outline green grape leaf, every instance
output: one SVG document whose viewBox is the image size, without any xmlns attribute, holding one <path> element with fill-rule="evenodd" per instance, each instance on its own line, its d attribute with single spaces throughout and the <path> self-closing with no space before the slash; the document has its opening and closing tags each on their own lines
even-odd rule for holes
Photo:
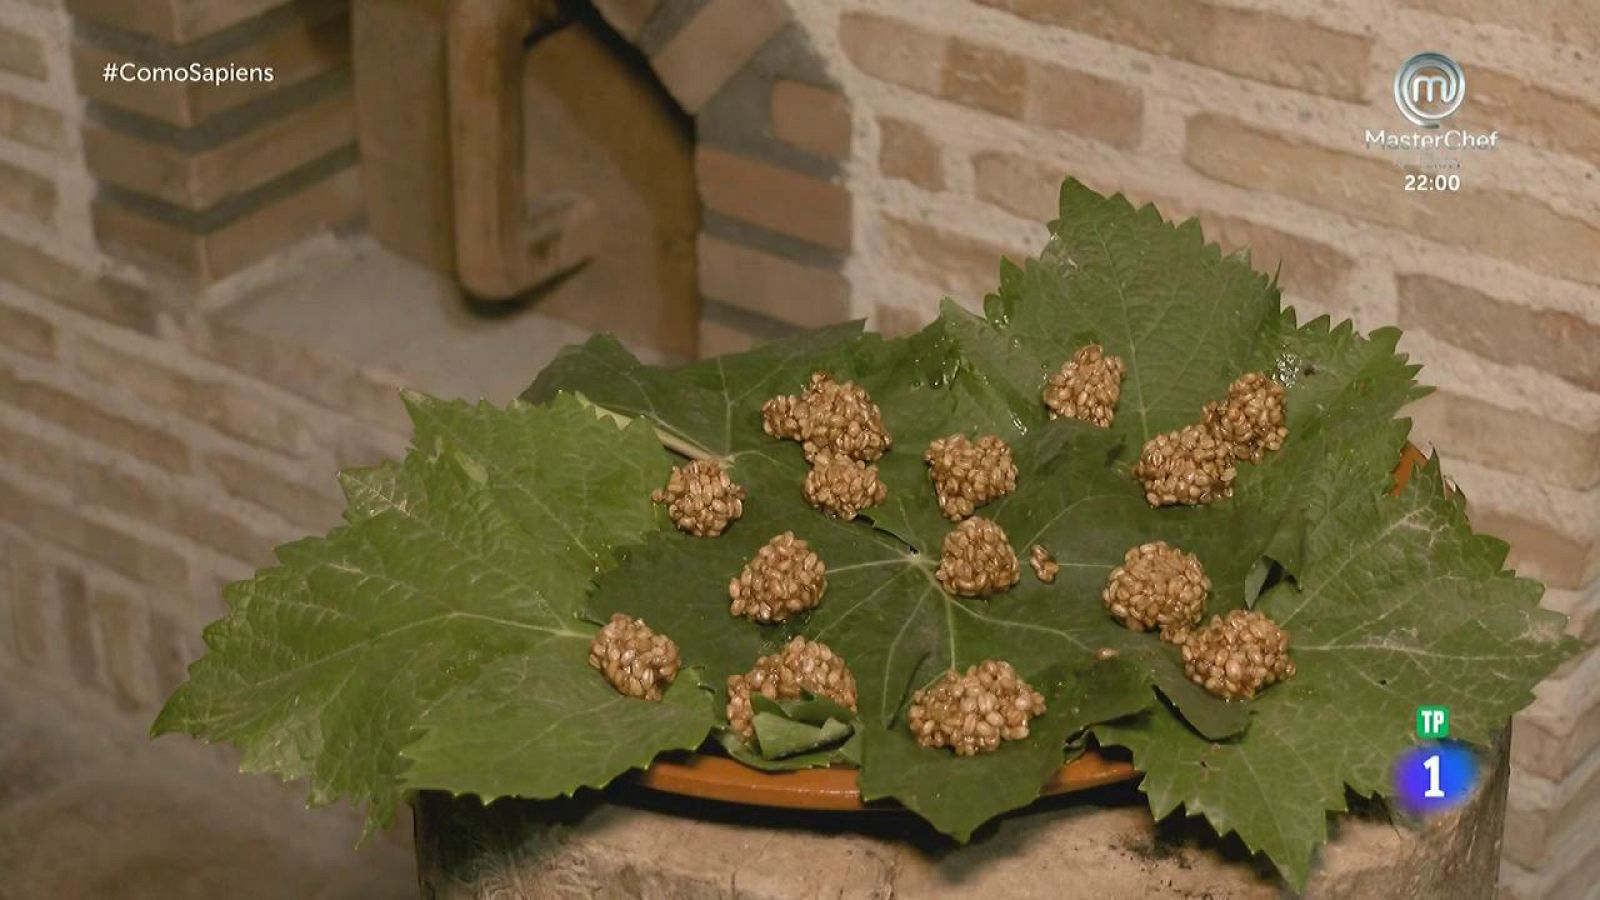
<svg viewBox="0 0 1600 900">
<path fill-rule="evenodd" d="M 855 734 L 852 711 L 832 700 L 805 692 L 797 699 L 775 700 L 755 691 L 750 697 L 752 709 L 753 740 L 748 745 L 738 733 L 726 729 L 718 736 L 733 757 L 770 770 L 789 770 L 806 767 L 831 765 L 838 761 L 840 746 Z"/>
<path fill-rule="evenodd" d="M 751 697 L 752 708 L 758 712 L 767 712 L 795 722 L 820 726 L 831 720 L 848 723 L 853 715 L 846 707 L 831 699 L 804 691 L 799 699 L 775 700 L 754 692 Z"/>
<path fill-rule="evenodd" d="M 940 830 L 964 842 L 976 828 L 995 816 L 1031 802 L 1062 761 L 1068 736 L 1090 725 L 1138 713 L 1149 705 L 1149 677 L 1142 667 L 1121 659 L 1111 659 L 1075 671 L 1058 665 L 1037 674 L 1031 683 L 1046 698 L 1046 713 L 1030 722 L 1030 734 L 1024 740 L 1004 742 L 995 752 L 972 757 L 958 757 L 946 750 L 921 747 L 904 727 L 868 729 L 863 738 L 864 765 L 859 779 L 863 800 L 892 798 L 921 815 Z"/>
<path fill-rule="evenodd" d="M 1577 643 L 1562 637 L 1563 616 L 1537 608 L 1539 585 L 1501 571 L 1506 549 L 1500 541 L 1470 533 L 1456 499 L 1447 496 L 1435 461 L 1415 472 L 1399 498 L 1372 491 L 1345 496 L 1307 535 L 1307 563 L 1296 585 L 1281 584 L 1261 598 L 1258 608 L 1292 631 L 1297 675 L 1253 701 L 1254 720 L 1243 740 L 1207 743 L 1168 714 L 1097 727 L 1099 739 L 1131 748 L 1154 813 L 1161 817 L 1179 807 L 1206 817 L 1220 833 L 1235 831 L 1250 849 L 1268 854 L 1293 885 L 1301 885 L 1308 875 L 1312 850 L 1326 838 L 1326 812 L 1345 810 L 1346 786 L 1364 796 L 1388 792 L 1391 760 L 1419 742 L 1409 724 L 1419 704 L 1446 705 L 1452 712 L 1452 737 L 1485 745 L 1531 697 L 1529 688 Z"/>
<path fill-rule="evenodd" d="M 245 769 L 310 780 L 312 801 L 323 804 L 344 796 L 371 803 L 374 823 L 387 822 L 404 788 L 436 786 L 493 793 L 496 785 L 515 782 L 533 796 L 566 793 L 580 783 L 602 784 L 628 767 L 645 764 L 658 750 L 698 744 L 712 720 L 708 696 L 695 705 L 625 702 L 587 667 L 587 648 L 594 629 L 574 616 L 598 571 L 624 543 L 637 540 L 657 520 L 646 495 L 665 477 L 668 459 L 644 422 L 619 428 L 568 396 L 541 407 L 518 403 L 506 410 L 408 397 L 420 446 L 402 462 L 348 475 L 351 505 L 347 523 L 324 538 L 307 539 L 279 549 L 282 564 L 229 588 L 229 615 L 206 630 L 208 655 L 197 662 L 154 724 L 156 734 L 179 731 L 240 746 Z M 549 720 L 571 715 L 555 741 L 518 756 L 514 734 L 497 745 L 481 710 L 520 685 L 540 691 L 506 705 Z M 437 784 L 415 778 L 419 770 L 400 755 L 436 718 L 451 724 L 455 763 L 439 762 L 437 741 L 417 748 L 420 772 L 450 776 Z M 486 763 L 497 752 L 515 768 L 567 768 L 576 782 L 515 779 Z M 581 749 L 580 736 L 605 744 L 623 722 L 638 730 L 623 752 L 596 755 Z M 590 707 L 604 700 L 616 710 L 597 719 Z"/>
<path fill-rule="evenodd" d="M 986 600 L 953 597 L 942 589 L 935 577 L 937 560 L 860 521 L 845 523 L 820 515 L 804 503 L 797 485 L 800 477 L 778 461 L 760 455 L 736 457 L 731 472 L 751 497 L 765 497 L 765 503 L 747 502 L 745 515 L 714 541 L 660 532 L 632 550 L 622 565 L 602 577 L 589 603 L 596 619 L 619 611 L 645 620 L 677 640 L 686 658 L 703 667 L 714 685 L 749 669 L 757 656 L 774 651 L 792 633 L 823 641 L 847 660 L 858 682 L 858 716 L 880 726 L 894 721 L 912 690 L 951 668 L 964 668 L 988 658 L 1004 658 L 1026 677 L 1062 661 L 1089 661 L 1105 648 L 1146 662 L 1157 686 L 1185 711 L 1197 728 L 1218 738 L 1237 733 L 1249 723 L 1246 708 L 1213 698 L 1185 679 L 1173 648 L 1119 626 L 1104 613 L 1097 596 L 1109 567 L 1063 559 L 1063 577 L 1049 587 L 1028 576 L 1008 593 Z M 805 540 L 828 565 L 828 586 L 821 605 L 796 626 L 756 626 L 728 614 L 727 585 L 771 536 L 788 531 Z M 1101 433 L 1059 422 L 1018 443 L 1019 468 L 1031 473 L 1028 463 L 1035 451 L 1074 469 L 1038 479 L 1052 489 L 1071 485 L 1095 501 L 1100 488 L 1138 510 L 1148 510 L 1136 485 L 1096 464 L 1098 450 L 1062 449 L 1072 438 L 1091 444 L 1105 440 Z M 1100 540 L 1105 526 L 1090 516 L 1070 520 L 1082 535 Z M 1088 586 L 1084 597 L 1073 597 L 1079 584 Z M 1129 546 L 1113 536 L 1111 546 Z"/>
<path fill-rule="evenodd" d="M 602 579 L 590 603 L 599 613 L 621 610 L 667 624 L 716 683 L 795 634 L 826 642 L 849 662 L 859 682 L 865 785 L 896 777 L 871 749 L 888 734 L 904 738 L 903 709 L 912 692 L 950 668 L 1003 657 L 1030 679 L 1061 665 L 1079 666 L 1108 649 L 1146 673 L 1141 695 L 1151 714 L 1127 721 L 1176 730 L 1197 747 L 1253 747 L 1264 703 L 1220 702 L 1187 679 L 1175 648 L 1119 627 L 1105 615 L 1098 598 L 1108 574 L 1131 546 L 1159 538 L 1198 555 L 1212 581 L 1211 614 L 1256 603 L 1268 613 L 1325 565 L 1322 535 L 1351 496 L 1381 498 L 1409 428 L 1398 411 L 1423 394 L 1391 328 L 1360 336 L 1349 323 L 1297 322 L 1268 279 L 1204 241 L 1196 225 L 1170 226 L 1151 208 L 1139 210 L 1068 182 L 1049 244 L 1037 261 L 1003 267 L 1000 286 L 978 317 L 949 304 L 930 328 L 904 341 L 830 339 L 816 352 L 792 340 L 751 354 L 661 371 L 614 354 L 605 373 L 587 369 L 581 382 L 548 371 L 535 390 L 580 389 L 599 402 L 651 417 L 662 431 L 695 434 L 707 431 L 674 403 L 690 384 L 761 383 L 767 395 L 797 391 L 812 369 L 862 383 L 879 404 L 896 444 L 878 464 L 891 497 L 855 523 L 835 523 L 806 510 L 797 494 L 805 466 L 796 449 L 761 435 L 758 395 L 715 404 L 725 439 L 707 442 L 751 493 L 745 517 L 714 543 L 658 534 Z M 956 431 L 999 434 L 1010 441 L 1019 469 L 1019 490 L 980 511 L 1003 525 L 1019 555 L 1041 543 L 1063 567 L 1052 586 L 1030 578 L 987 602 L 951 597 L 933 579 L 940 540 L 949 529 L 933 502 L 920 452 L 930 438 Z M 1233 499 L 1201 508 L 1150 509 L 1129 471 L 1147 437 L 1198 419 L 1201 407 L 1244 371 L 1266 371 L 1287 387 L 1290 438 L 1259 464 L 1243 464 Z M 784 626 L 752 627 L 725 614 L 725 585 L 768 537 L 787 529 L 808 540 L 829 566 L 829 591 L 818 610 Z M 1077 347 L 1092 340 L 1125 359 L 1129 369 L 1114 427 L 1102 430 L 1074 421 L 1049 421 L 1038 395 L 1045 379 Z M 968 825 L 1031 798 L 1038 785 L 1020 773 L 1008 790 L 948 791 L 973 803 L 965 813 L 949 808 L 938 821 Z M 1389 757 L 1353 734 L 1329 754 L 1322 783 L 1364 783 L 1352 757 L 1381 769 Z M 1483 674 L 1526 691 L 1571 649 L 1543 627 L 1524 672 Z M 1534 616 L 1497 572 L 1475 574 L 1517 617 Z M 1282 846 L 1308 855 L 1322 833 L 1284 831 Z M 1375 582 L 1377 560 L 1347 568 L 1346 577 Z M 1432 607 L 1412 593 L 1410 612 L 1432 614 Z M 1402 620 L 1389 614 L 1376 621 L 1380 631 Z M 1291 697 L 1293 682 L 1264 696 Z M 1408 713 L 1387 726 L 1405 734 Z M 1154 756 L 1154 769 L 1180 765 Z M 667 586 L 641 594 L 638 584 Z"/>
<path fill-rule="evenodd" d="M 842 368 L 862 340 L 859 321 L 811 332 L 732 357 L 721 357 L 669 370 L 641 365 L 615 338 L 600 334 L 586 343 L 562 350 L 522 396 L 527 402 L 545 403 L 559 392 L 578 392 L 605 408 L 629 416 L 648 417 L 678 448 L 698 457 L 727 456 L 737 451 L 772 452 L 773 444 L 761 431 L 758 415 L 761 404 L 770 396 L 805 380 L 818 365 Z"/>
<path fill-rule="evenodd" d="M 476 794 L 486 799 L 507 796 L 542 798 L 570 795 L 582 787 L 601 788 L 622 772 L 648 765 L 657 753 L 669 749 L 693 749 L 703 741 L 713 718 L 712 699 L 692 669 L 681 672 L 658 704 L 619 695 L 587 666 L 588 637 L 581 641 L 557 640 L 498 660 L 419 717 L 420 737 L 401 751 L 410 764 L 405 777 L 408 786 Z"/>
<path fill-rule="evenodd" d="M 740 736 L 726 729 L 717 733 L 718 741 L 728 755 L 747 766 L 766 772 L 784 772 L 812 768 L 822 768 L 835 766 L 860 767 L 861 763 L 860 749 L 861 741 L 860 731 L 852 728 L 846 740 L 836 746 L 770 759 L 750 748 Z"/>
<path fill-rule="evenodd" d="M 1135 448 L 1154 435 L 1195 420 L 1202 404 L 1223 394 L 1242 366 L 1271 358 L 1277 342 L 1280 320 L 1277 293 L 1266 277 L 1204 242 L 1195 220 L 1175 228 L 1166 224 L 1152 205 L 1135 211 L 1118 197 L 1109 200 L 1070 180 L 1061 191 L 1062 216 L 1051 225 L 1052 239 L 1037 260 L 1004 270 L 1000 290 L 986 301 L 987 327 L 969 330 L 987 333 L 984 372 L 1029 405 L 1017 415 L 1036 419 L 1044 414 L 1037 399 L 1044 375 L 1058 366 L 1063 352 L 1092 342 L 1123 358 L 1128 368 L 1111 431 L 1127 437 Z"/>
<path fill-rule="evenodd" d="M 769 759 L 781 759 L 841 743 L 853 733 L 852 727 L 845 721 L 831 718 L 818 725 L 805 724 L 772 712 L 756 712 L 752 724 L 757 745 L 762 756 Z"/>
<path fill-rule="evenodd" d="M 889 341 L 848 324 L 786 338 L 744 353 L 667 368 L 643 365 L 608 336 L 565 350 L 509 410 L 410 398 L 418 449 L 403 461 L 347 474 L 347 523 L 328 536 L 283 547 L 281 564 L 230 590 L 230 615 L 207 631 L 210 651 L 155 726 L 241 744 L 248 767 L 311 780 L 314 800 L 353 796 L 385 814 L 408 788 L 544 798 L 599 784 L 669 748 L 692 748 L 713 733 L 729 755 L 760 770 L 857 763 L 864 797 L 895 799 L 962 841 L 989 819 L 1034 800 L 1050 772 L 1085 735 L 1130 748 L 1155 815 L 1183 808 L 1263 853 L 1299 888 L 1347 790 L 1383 795 L 1393 755 L 1409 746 L 1417 704 L 1449 704 L 1456 734 L 1481 744 L 1531 697 L 1531 687 L 1575 651 L 1558 615 L 1538 610 L 1539 586 L 1504 571 L 1505 545 L 1473 533 L 1433 462 L 1392 497 L 1393 469 L 1410 427 L 1399 411 L 1423 392 L 1392 328 L 1361 335 L 1348 323 L 1299 322 L 1245 255 L 1223 255 L 1199 230 L 1068 181 L 1040 258 L 1000 267 L 999 286 L 976 315 L 947 302 L 937 320 L 916 335 Z M 1246 702 L 1221 701 L 1190 681 L 1176 647 L 1113 622 L 1100 599 L 1108 575 L 1130 548 L 1158 539 L 1196 554 L 1212 582 L 1208 615 L 1252 605 L 1288 628 L 1299 674 Z M 1245 371 L 1264 371 L 1286 387 L 1289 438 L 1259 463 L 1241 463 L 1233 497 L 1202 507 L 1152 509 L 1130 471 L 1149 437 L 1199 419 L 1202 407 Z M 956 432 L 1005 438 L 1018 465 L 1018 490 L 979 510 L 1001 525 L 1019 558 L 1041 545 L 1062 567 L 1050 585 L 1024 567 L 1021 583 L 986 600 L 951 596 L 936 579 L 942 541 L 952 527 L 937 506 L 922 457 L 930 440 Z M 807 466 L 799 447 L 764 434 L 759 409 L 773 395 L 798 393 L 815 370 L 862 385 L 879 406 L 894 443 L 877 465 L 889 496 L 850 523 L 820 515 L 801 496 Z M 1028 738 L 972 759 L 917 745 L 904 722 L 915 691 L 985 659 L 1007 660 L 1048 699 Z M 810 701 L 760 704 L 754 748 L 722 727 L 728 679 L 797 635 L 826 643 L 847 662 L 857 682 L 856 708 L 848 713 Z M 775 625 L 731 616 L 727 586 L 765 542 L 787 530 L 806 540 L 828 566 L 821 605 Z M 661 704 L 623 700 L 585 662 L 593 627 L 618 611 L 639 617 L 678 644 L 685 670 Z M 681 534 L 646 499 L 675 458 L 718 458 L 747 493 L 743 515 L 716 539 Z M 1128 369 L 1112 427 L 1050 419 L 1040 396 L 1047 376 L 1089 341 L 1124 359 Z"/>
</svg>

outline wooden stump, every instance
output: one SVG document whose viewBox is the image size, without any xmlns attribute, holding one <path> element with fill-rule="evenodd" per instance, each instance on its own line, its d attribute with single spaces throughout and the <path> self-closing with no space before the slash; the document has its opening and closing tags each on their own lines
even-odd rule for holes
<svg viewBox="0 0 1600 900">
<path fill-rule="evenodd" d="M 598 898 L 799 900 L 803 898 L 1096 898 L 1279 898 L 1284 885 L 1234 839 L 1218 839 L 1205 826 L 1173 818 L 1156 824 L 1131 784 L 1046 800 L 982 829 L 969 846 L 957 847 L 908 814 L 891 811 L 849 814 L 804 813 L 701 802 L 621 786 L 583 798 L 554 802 L 501 801 L 485 808 L 474 800 L 427 793 L 417 798 L 417 849 L 423 896 L 435 900 Z M 1474 798 L 1452 813 L 1419 824 L 1393 820 L 1381 804 L 1356 803 L 1357 812 L 1335 818 L 1305 896 L 1325 900 L 1364 898 L 1492 898 L 1495 894 L 1509 767 L 1509 731 L 1484 760 L 1488 777 Z"/>
</svg>

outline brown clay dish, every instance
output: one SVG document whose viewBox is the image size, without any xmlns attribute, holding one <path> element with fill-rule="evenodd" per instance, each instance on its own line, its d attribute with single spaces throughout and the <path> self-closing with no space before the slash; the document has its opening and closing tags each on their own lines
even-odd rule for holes
<svg viewBox="0 0 1600 900">
<path fill-rule="evenodd" d="M 725 757 L 693 754 L 679 761 L 660 759 L 643 772 L 636 783 L 655 790 L 704 799 L 750 805 L 826 811 L 859 811 L 871 808 L 862 802 L 857 786 L 857 770 L 850 768 L 812 769 L 781 773 L 764 773 Z M 1042 789 L 1042 796 L 1080 791 L 1137 777 L 1139 773 L 1129 762 L 1108 759 L 1091 749 L 1060 767 Z M 1394 471 L 1396 494 L 1405 486 L 1414 465 L 1425 460 L 1421 452 L 1408 442 Z"/>
</svg>

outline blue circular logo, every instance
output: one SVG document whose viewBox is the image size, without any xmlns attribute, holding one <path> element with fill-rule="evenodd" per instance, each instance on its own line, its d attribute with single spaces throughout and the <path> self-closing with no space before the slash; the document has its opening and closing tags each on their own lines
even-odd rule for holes
<svg viewBox="0 0 1600 900">
<path fill-rule="evenodd" d="M 1407 751 L 1396 761 L 1393 773 L 1396 799 L 1402 810 L 1414 815 L 1427 815 L 1447 811 L 1470 799 L 1477 786 L 1479 767 L 1477 757 L 1466 745 L 1451 741 L 1424 744 Z"/>
</svg>

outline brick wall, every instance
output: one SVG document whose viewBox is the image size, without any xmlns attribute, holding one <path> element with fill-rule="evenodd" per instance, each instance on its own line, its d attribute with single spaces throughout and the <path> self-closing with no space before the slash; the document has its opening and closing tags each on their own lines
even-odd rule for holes
<svg viewBox="0 0 1600 900">
<path fill-rule="evenodd" d="M 702 210 L 701 232 L 696 247 L 701 295 L 700 352 L 707 355 L 744 349 L 763 339 L 850 317 L 849 285 L 839 273 L 855 242 L 850 193 L 839 183 L 853 140 L 849 108 L 834 79 L 785 0 L 596 0 L 595 5 L 617 33 L 640 49 L 659 81 L 694 119 L 697 143 L 695 170 Z"/>
<path fill-rule="evenodd" d="M 931 317 L 942 292 L 973 306 L 996 281 L 995 256 L 1037 250 L 1063 174 L 1161 206 L 1168 215 L 1199 215 L 1208 236 L 1229 248 L 1251 246 L 1257 267 L 1280 270 L 1287 300 L 1306 312 L 1352 316 L 1365 327 L 1398 322 L 1435 395 L 1414 407 L 1417 440 L 1437 446 L 1469 499 L 1477 526 L 1511 540 L 1516 567 L 1549 583 L 1548 604 L 1572 614 L 1574 632 L 1600 635 L 1600 630 L 1600 233 L 1600 80 L 1581 62 L 1600 38 L 1600 19 L 1582 3 L 1544 4 L 1538 16 L 1475 0 L 1346 3 L 1051 0 L 839 0 L 795 5 L 852 101 L 857 148 L 848 183 L 854 196 L 857 249 L 847 268 L 857 313 L 896 333 Z M 1538 703 L 1520 718 L 1503 878 L 1510 897 L 1579 897 L 1600 878 L 1600 727 L 1600 650 L 1543 686 Z M 1458 194 L 1425 197 L 1400 191 L 1401 171 L 1361 146 L 1364 127 L 1403 127 L 1390 95 L 1394 71 L 1405 58 L 1425 48 L 1450 53 L 1466 68 L 1469 94 L 1458 118 L 1474 129 L 1500 128 L 1503 147 L 1468 162 Z"/>
<path fill-rule="evenodd" d="M 99 245 L 121 256 L 200 285 L 216 281 L 325 226 L 351 222 L 362 210 L 357 178 L 355 121 L 350 86 L 350 19 L 346 0 L 216 0 L 70 0 L 67 5 L 74 18 L 71 61 L 78 92 L 88 101 L 81 134 L 84 159 L 101 186 L 90 208 Z M 227 83 L 107 81 L 101 73 L 108 64 L 139 78 L 141 71 L 166 67 L 210 66 L 245 75 Z"/>
<path fill-rule="evenodd" d="M 222 611 L 218 586 L 270 561 L 273 545 L 332 525 L 342 507 L 332 473 L 342 465 L 370 463 L 405 446 L 394 377 L 271 343 L 203 315 L 201 297 L 156 274 L 113 260 L 100 252 L 107 235 L 90 170 L 143 179 L 175 159 L 158 146 L 104 144 L 133 139 L 87 120 L 71 67 L 85 50 L 73 37 L 71 17 L 52 0 L 0 5 L 0 480 L 0 666 L 17 663 L 48 671 L 143 717 L 174 687 L 199 649 L 199 629 Z M 246 178 L 246 156 L 228 160 L 190 159 L 199 178 L 158 179 L 129 190 L 193 189 L 201 201 L 232 190 L 209 177 Z M 177 4 L 178 12 L 219 13 L 219 5 Z M 202 16 L 180 27 L 205 30 L 219 24 Z"/>
<path fill-rule="evenodd" d="M 55 671 L 92 691 L 103 692 L 129 711 L 148 713 L 181 680 L 184 666 L 199 654 L 199 628 L 221 614 L 220 586 L 272 561 L 272 546 L 334 525 L 343 506 L 333 475 L 339 467 L 369 464 L 402 451 L 405 443 L 396 379 L 383 373 L 357 370 L 187 312 L 161 309 L 152 292 L 124 284 L 116 288 L 119 308 L 109 320 L 61 299 L 61 289 L 102 291 L 51 250 L 0 237 L 0 445 L 0 569 L 0 656 Z"/>
</svg>

